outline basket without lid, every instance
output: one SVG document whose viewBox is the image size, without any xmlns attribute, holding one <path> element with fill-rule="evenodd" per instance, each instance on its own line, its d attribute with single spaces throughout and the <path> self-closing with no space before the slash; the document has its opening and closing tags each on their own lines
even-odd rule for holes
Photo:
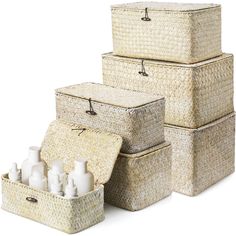
<svg viewBox="0 0 236 236">
<path fill-rule="evenodd" d="M 74 160 L 78 159 L 86 159 L 88 162 L 88 170 L 92 172 L 94 176 L 95 183 L 105 184 L 110 178 L 113 168 L 121 147 L 122 143 L 122 139 L 120 136 L 95 130 L 85 128 L 78 125 L 70 124 L 63 122 L 57 120 L 52 122 L 49 127 L 45 136 L 44 140 L 42 144 L 41 156 L 43 160 L 45 160 L 49 167 L 53 161 L 58 159 L 63 160 L 65 167 L 65 171 L 69 172 L 73 169 L 74 165 Z"/>
</svg>

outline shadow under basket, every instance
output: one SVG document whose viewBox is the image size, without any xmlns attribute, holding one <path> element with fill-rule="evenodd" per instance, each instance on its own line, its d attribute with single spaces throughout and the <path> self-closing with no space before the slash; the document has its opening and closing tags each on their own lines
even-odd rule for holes
<svg viewBox="0 0 236 236">
<path fill-rule="evenodd" d="M 105 185 L 105 202 L 118 207 L 133 211 L 140 210 L 149 206 L 170 195 L 172 191 L 171 186 L 171 146 L 169 142 L 165 142 L 165 143 L 158 145 L 136 154 L 126 154 L 120 153 L 116 162 L 111 178 Z"/>
<path fill-rule="evenodd" d="M 64 197 L 55 195 L 49 192 L 35 189 L 21 183 L 16 183 L 9 180 L 7 175 L 2 175 L 2 208 L 5 210 L 68 233 L 76 233 L 96 224 L 100 222 L 104 219 L 104 184 L 109 180 L 116 160 L 122 144 L 122 139 L 120 136 L 100 131 L 88 129 L 83 127 L 58 121 L 55 121 L 50 124 L 44 139 L 41 150 L 41 157 L 50 168 L 53 160 L 62 160 L 64 164 L 64 169 L 68 174 L 74 167 L 74 161 L 78 158 L 85 158 L 88 162 L 88 170 L 94 174 L 95 189 L 81 196 L 68 199 Z"/>
</svg>

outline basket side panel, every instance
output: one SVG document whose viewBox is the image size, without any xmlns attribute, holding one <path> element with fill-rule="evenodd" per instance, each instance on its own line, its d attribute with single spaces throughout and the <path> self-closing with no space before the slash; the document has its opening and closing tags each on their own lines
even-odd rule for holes
<svg viewBox="0 0 236 236">
<path fill-rule="evenodd" d="M 194 148 L 196 155 L 194 166 L 194 195 L 196 195 L 217 182 L 223 178 L 234 172 L 235 166 L 234 167 L 235 157 L 235 118 L 236 117 L 232 116 L 226 119 L 222 122 L 196 132 L 194 136 Z"/>
<path fill-rule="evenodd" d="M 142 209 L 158 201 L 171 194 L 171 146 L 167 146 L 152 153 L 147 154 L 147 155 L 135 158 L 119 157 L 116 163 L 112 176 L 110 180 L 105 186 L 105 201 L 116 206 L 127 209 L 133 211 Z"/>
</svg>

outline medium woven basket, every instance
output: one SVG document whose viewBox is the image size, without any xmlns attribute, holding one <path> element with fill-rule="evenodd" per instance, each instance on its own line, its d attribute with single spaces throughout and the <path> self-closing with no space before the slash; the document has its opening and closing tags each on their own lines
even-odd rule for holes
<svg viewBox="0 0 236 236">
<path fill-rule="evenodd" d="M 115 55 L 138 58 L 154 59 L 186 63 L 193 63 L 205 60 L 217 56 L 221 54 L 221 9 L 220 5 L 212 4 L 185 4 L 167 3 L 146 2 L 142 3 L 135 3 L 116 5 L 112 6 L 112 21 L 113 43 L 113 50 Z"/>
<path fill-rule="evenodd" d="M 91 83 L 84 83 L 82 84 L 67 87 L 56 90 L 56 102 L 57 118 L 64 121 L 82 125 L 96 129 L 102 130 L 120 135 L 123 139 L 122 152 L 127 153 L 135 153 L 156 145 L 164 141 L 164 98 L 160 96 L 125 90 L 103 85 Z"/>
<path fill-rule="evenodd" d="M 230 54 L 224 54 L 218 57 L 198 63 L 190 65 L 149 60 L 134 59 L 123 57 L 114 56 L 110 53 L 103 55 L 103 80 L 104 84 L 120 88 L 145 92 L 151 94 L 160 94 L 165 97 L 166 101 L 165 110 L 165 123 L 190 128 L 197 128 L 220 118 L 233 112 L 233 56 Z"/>
<path fill-rule="evenodd" d="M 105 186 L 105 200 L 106 202 L 116 206 L 122 208 L 132 211 L 140 210 L 170 195 L 172 191 L 171 186 L 171 147 L 170 143 L 166 142 L 136 154 L 120 154 L 115 165 L 111 178 Z"/>
<path fill-rule="evenodd" d="M 179 192 L 191 196 L 197 195 L 223 178 L 234 172 L 235 148 L 235 117 L 233 113 L 198 129 L 189 129 L 167 125 L 165 127 L 165 132 L 166 140 L 170 141 L 173 147 L 172 158 L 172 173 L 173 191 Z"/>
<path fill-rule="evenodd" d="M 41 157 L 50 167 L 53 160 L 63 160 L 66 172 L 73 170 L 74 161 L 78 158 L 88 160 L 88 169 L 94 174 L 95 184 L 94 190 L 82 196 L 69 199 L 44 191 L 37 190 L 20 183 L 15 183 L 9 180 L 7 175 L 2 176 L 2 185 L 3 199 L 2 208 L 7 211 L 14 213 L 68 233 L 76 233 L 100 222 L 104 219 L 104 188 L 102 184 L 106 183 L 109 179 L 121 147 L 122 141 L 121 137 L 103 132 L 91 130 L 81 126 L 63 123 L 64 122 L 56 121 L 51 123 L 45 136 L 42 146 Z"/>
</svg>

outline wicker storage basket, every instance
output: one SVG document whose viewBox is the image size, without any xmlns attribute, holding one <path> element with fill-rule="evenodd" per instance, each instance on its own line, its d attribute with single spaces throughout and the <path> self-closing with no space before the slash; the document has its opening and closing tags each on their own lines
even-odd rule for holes
<svg viewBox="0 0 236 236">
<path fill-rule="evenodd" d="M 107 85 L 125 89 L 140 91 L 152 94 L 160 94 L 165 97 L 166 101 L 165 110 L 165 123 L 190 128 L 197 128 L 213 121 L 233 112 L 233 56 L 230 54 L 223 54 L 222 56 L 199 63 L 189 65 L 149 60 L 144 60 L 142 65 L 142 60 L 115 56 L 110 53 L 103 55 L 103 82 Z"/>
<path fill-rule="evenodd" d="M 164 141 L 164 98 L 160 96 L 150 95 L 143 93 L 119 89 L 99 84 L 89 83 L 83 83 L 83 84 L 71 86 L 59 89 L 56 90 L 56 102 L 57 118 L 64 121 L 79 124 L 117 134 L 123 137 L 123 141 L 122 152 L 127 153 L 133 153 L 141 151 L 158 144 Z"/>
<path fill-rule="evenodd" d="M 84 127 L 65 124 L 57 121 L 51 124 L 45 137 L 42 147 L 41 156 L 46 161 L 49 166 L 54 159 L 62 159 L 65 165 L 65 169 L 68 173 L 73 167 L 74 160 L 78 158 L 87 158 L 88 162 L 88 168 L 94 175 L 96 182 L 94 190 L 80 197 L 69 199 L 55 195 L 51 193 L 34 189 L 20 183 L 15 183 L 9 180 L 7 175 L 2 176 L 2 199 L 3 201 L 2 208 L 7 211 L 17 214 L 44 224 L 68 233 L 75 233 L 80 231 L 100 222 L 104 219 L 104 189 L 103 184 L 109 180 L 113 167 L 119 153 L 121 146 L 122 140 L 119 136 L 102 132 L 85 129 L 79 130 Z"/>
<path fill-rule="evenodd" d="M 140 210 L 166 197 L 171 194 L 171 147 L 170 143 L 166 142 L 136 154 L 120 154 L 115 165 L 111 178 L 105 186 L 105 202 L 109 203 L 118 207 L 133 211 Z"/>
<path fill-rule="evenodd" d="M 230 114 L 214 122 L 197 129 L 189 129 L 166 125 L 165 130 L 166 139 L 172 143 L 173 152 L 172 153 L 172 171 L 173 191 L 179 192 L 188 195 L 193 196 L 198 194 L 226 176 L 234 172 L 235 134 L 235 119 L 234 114 Z"/>
<path fill-rule="evenodd" d="M 114 54 L 129 57 L 154 59 L 186 63 L 193 63 L 205 60 L 217 56 L 221 54 L 221 9 L 220 5 L 212 4 L 184 4 L 168 3 L 146 2 L 144 3 L 135 3 L 116 5 L 112 6 L 112 18 L 113 46 Z"/>
</svg>

